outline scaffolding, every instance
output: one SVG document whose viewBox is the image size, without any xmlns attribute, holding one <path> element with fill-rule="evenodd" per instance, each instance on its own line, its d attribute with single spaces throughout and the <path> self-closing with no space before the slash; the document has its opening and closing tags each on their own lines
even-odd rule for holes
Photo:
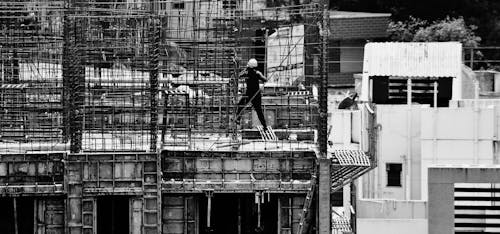
<svg viewBox="0 0 500 234">
<path fill-rule="evenodd" d="M 122 1 L 86 0 L 59 1 L 39 0 L 20 0 L 0 3 L 1 44 L 0 133 L 0 148 L 2 152 L 48 151 L 97 152 L 180 150 L 224 151 L 229 150 L 300 150 L 314 148 L 321 133 L 318 128 L 326 110 L 320 111 L 320 99 L 326 94 L 324 80 L 321 32 L 323 9 L 316 2 L 302 1 L 260 1 L 238 0 L 223 1 L 187 0 Z M 241 74 L 250 58 L 255 58 L 259 61 L 257 69 L 268 78 L 268 82 L 262 85 L 258 95 L 262 97 L 262 107 L 267 124 L 274 129 L 268 137 L 257 129 L 260 124 L 251 104 L 244 106 L 241 114 L 237 116 L 238 102 L 245 94 L 245 81 Z M 235 122 L 241 116 L 241 124 Z"/>
<path fill-rule="evenodd" d="M 314 233 L 316 228 L 330 232 L 328 224 L 315 227 L 314 223 L 323 224 L 330 223 L 330 192 L 341 187 L 373 166 L 371 155 L 351 150 L 327 152 L 327 18 L 327 8 L 319 1 L 213 0 L 11 0 L 0 3 L 0 203 L 10 210 L 0 224 L 9 234 L 16 228 L 36 229 L 36 233 L 242 233 L 248 230 L 284 233 Z M 264 129 L 252 105 L 237 105 L 246 93 L 244 72 L 250 58 L 258 59 L 257 69 L 268 79 L 257 91 L 268 127 Z M 31 226 L 26 226 L 23 220 L 35 220 Z"/>
</svg>

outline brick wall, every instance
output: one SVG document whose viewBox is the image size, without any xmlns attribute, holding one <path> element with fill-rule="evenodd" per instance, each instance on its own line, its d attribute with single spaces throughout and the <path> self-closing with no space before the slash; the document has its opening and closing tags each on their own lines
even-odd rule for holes
<svg viewBox="0 0 500 234">
<path fill-rule="evenodd" d="M 362 73 L 363 48 L 367 40 L 371 40 L 383 38 L 387 37 L 387 29 L 389 22 L 389 16 L 379 16 L 377 17 L 356 17 L 332 18 L 330 22 L 329 55 L 329 76 L 328 74 L 329 86 L 333 87 L 338 86 L 354 85 L 353 73 Z"/>
<path fill-rule="evenodd" d="M 354 39 L 358 39 L 381 38 L 387 36 L 387 28 L 389 21 L 389 17 L 367 17 L 361 18 L 334 18 L 330 20 L 330 29 L 331 35 L 330 39 L 339 40 Z"/>
</svg>

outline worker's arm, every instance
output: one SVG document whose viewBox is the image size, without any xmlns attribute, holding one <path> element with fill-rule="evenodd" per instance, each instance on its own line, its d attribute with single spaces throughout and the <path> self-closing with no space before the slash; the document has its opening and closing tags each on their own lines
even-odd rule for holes
<svg viewBox="0 0 500 234">
<path fill-rule="evenodd" d="M 256 71 L 256 73 L 258 76 L 259 80 L 264 81 L 262 82 L 267 82 L 268 81 L 264 75 L 259 71 Z"/>
</svg>

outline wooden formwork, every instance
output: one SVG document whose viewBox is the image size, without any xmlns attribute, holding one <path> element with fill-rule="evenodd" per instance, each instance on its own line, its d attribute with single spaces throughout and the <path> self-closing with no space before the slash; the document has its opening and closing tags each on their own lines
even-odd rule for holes
<svg viewBox="0 0 500 234">
<path fill-rule="evenodd" d="M 65 222 L 64 215 L 65 200 L 64 197 L 65 192 L 63 187 L 64 179 L 64 165 L 63 161 L 65 157 L 65 153 L 27 153 L 23 154 L 0 154 L 0 199 L 2 200 L 1 211 L 4 215 L 12 217 L 12 220 L 1 220 L 13 229 L 26 230 L 38 234 L 63 234 Z M 29 222 L 26 226 L 24 218 L 27 214 L 34 222 Z M 0 231 L 10 233 L 8 228 Z"/>
<path fill-rule="evenodd" d="M 72 154 L 68 156 L 67 165 L 67 176 L 66 180 L 68 192 L 68 205 L 67 209 L 68 233 L 79 233 L 92 234 L 97 232 L 97 202 L 100 197 L 109 196 L 120 196 L 129 198 L 129 226 L 130 233 L 139 234 L 159 233 L 160 223 L 160 210 L 159 187 L 158 158 L 156 154 L 144 153 L 95 153 L 91 154 Z"/>
<path fill-rule="evenodd" d="M 178 195 L 173 194 L 169 195 L 162 196 L 162 234 L 172 234 L 177 233 L 194 234 L 199 233 L 200 228 L 199 225 L 200 214 L 199 213 L 199 197 L 193 194 L 189 195 Z"/>
<path fill-rule="evenodd" d="M 0 156 L 0 181 L 3 199 L 11 204 L 25 204 L 29 202 L 35 218 L 33 232 L 39 234 L 79 233 L 92 234 L 98 233 L 99 207 L 104 198 L 127 201 L 129 233 L 139 234 L 160 233 L 201 233 L 206 222 L 207 190 L 221 202 L 220 196 L 230 197 L 235 196 L 246 197 L 246 203 L 239 204 L 249 207 L 245 214 L 254 220 L 257 214 L 257 206 L 253 199 L 255 194 L 260 194 L 263 205 L 270 204 L 272 217 L 277 219 L 279 225 L 275 227 L 279 233 L 296 233 L 306 194 L 310 185 L 312 168 L 316 167 L 316 154 L 312 151 L 276 152 L 249 152 L 221 151 L 216 152 L 188 151 L 164 151 L 160 155 L 151 153 L 108 153 L 74 154 L 57 153 L 47 154 L 5 154 Z M 221 219 L 223 213 L 212 213 Z M 232 209 L 243 209 L 232 204 Z"/>
<path fill-rule="evenodd" d="M 163 192 L 170 192 L 174 193 L 185 192 L 189 193 L 198 192 L 209 189 L 221 192 L 253 192 L 257 190 L 263 190 L 275 192 L 293 192 L 303 193 L 307 191 L 310 186 L 311 176 L 313 169 L 316 165 L 316 156 L 313 151 L 283 152 L 233 152 L 229 151 L 225 152 L 221 151 L 208 152 L 194 151 L 163 151 L 161 155 L 162 161 L 162 173 L 163 177 L 162 188 Z"/>
<path fill-rule="evenodd" d="M 63 185 L 64 177 L 64 165 L 63 160 L 66 154 L 62 153 L 28 153 L 24 154 L 0 154 L 0 196 L 39 196 L 43 195 L 54 196 L 60 195 L 64 193 Z"/>
<path fill-rule="evenodd" d="M 268 233 L 290 234 L 297 233 L 304 202 L 306 198 L 301 194 L 284 194 L 280 193 L 266 194 L 262 196 L 259 205 L 255 202 L 253 193 L 223 194 L 224 207 L 220 208 L 221 204 L 213 201 L 222 194 L 214 192 L 212 195 L 212 206 L 210 214 L 207 213 L 207 197 L 203 194 L 164 194 L 162 198 L 162 234 L 190 234 L 203 233 L 207 228 L 207 217 L 210 216 L 211 222 L 211 229 L 216 233 L 221 230 L 220 223 L 215 220 L 225 219 L 227 227 L 233 225 L 238 231 L 233 233 L 250 233 L 259 228 L 257 221 L 259 219 L 258 206 L 260 205 L 262 210 L 260 215 L 261 223 L 260 229 Z M 310 229 L 302 233 L 315 233 Z M 271 222 L 278 225 L 269 225 Z"/>
</svg>

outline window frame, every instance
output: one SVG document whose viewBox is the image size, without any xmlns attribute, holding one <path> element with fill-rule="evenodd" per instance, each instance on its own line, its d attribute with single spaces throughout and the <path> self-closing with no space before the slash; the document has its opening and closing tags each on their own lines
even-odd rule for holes
<svg viewBox="0 0 500 234">
<path fill-rule="evenodd" d="M 386 163 L 386 173 L 387 177 L 386 184 L 387 187 L 402 187 L 402 180 L 403 164 L 401 163 Z M 399 177 L 398 183 L 393 183 L 397 180 L 394 177 L 396 174 L 397 169 L 399 169 L 398 177 Z M 396 167 L 400 166 L 399 167 L 399 168 Z M 394 172 L 391 171 L 395 170 L 394 171 Z"/>
</svg>

